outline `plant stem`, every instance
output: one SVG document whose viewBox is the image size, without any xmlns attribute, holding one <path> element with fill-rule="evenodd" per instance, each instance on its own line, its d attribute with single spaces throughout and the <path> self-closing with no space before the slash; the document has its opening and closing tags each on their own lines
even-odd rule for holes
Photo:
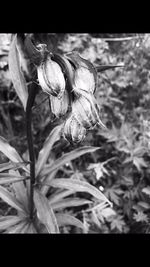
<svg viewBox="0 0 150 267">
<path fill-rule="evenodd" d="M 30 217 L 31 221 L 33 219 L 34 211 L 34 200 L 33 202 L 34 194 L 35 174 L 35 160 L 34 149 L 32 133 L 32 106 L 33 106 L 37 90 L 37 88 L 36 84 L 32 83 L 33 84 L 29 85 L 29 93 L 26 110 L 26 127 L 28 146 L 29 151 L 30 167 Z"/>
</svg>

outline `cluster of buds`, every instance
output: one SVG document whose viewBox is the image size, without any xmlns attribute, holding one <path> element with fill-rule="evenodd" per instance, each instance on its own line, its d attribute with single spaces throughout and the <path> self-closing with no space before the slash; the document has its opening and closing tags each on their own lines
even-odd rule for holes
<svg viewBox="0 0 150 267">
<path fill-rule="evenodd" d="M 98 124 L 105 127 L 99 117 L 99 108 L 95 98 L 94 97 L 94 93 L 96 89 L 97 81 L 97 74 L 96 69 L 91 62 L 83 58 L 76 52 L 66 53 L 64 56 L 56 54 L 48 53 L 47 54 L 37 68 L 37 71 L 39 83 L 44 92 L 45 92 L 49 95 L 51 103 L 51 109 L 54 115 L 58 118 L 63 116 L 67 114 L 64 124 L 63 130 L 63 134 L 65 138 L 71 142 L 79 142 L 83 140 L 86 134 L 86 131 L 92 129 Z"/>
</svg>

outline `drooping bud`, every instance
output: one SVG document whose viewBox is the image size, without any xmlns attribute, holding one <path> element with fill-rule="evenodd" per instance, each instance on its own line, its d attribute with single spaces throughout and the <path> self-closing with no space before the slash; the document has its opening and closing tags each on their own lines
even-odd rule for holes
<svg viewBox="0 0 150 267">
<path fill-rule="evenodd" d="M 79 122 L 81 124 L 87 129 L 91 129 L 95 127 L 96 124 L 100 124 L 101 126 L 105 127 L 105 126 L 101 121 L 99 117 L 99 108 L 97 104 L 91 94 L 87 94 L 86 92 L 86 95 L 78 97 L 73 103 L 72 106 L 72 112 L 74 116 Z"/>
<path fill-rule="evenodd" d="M 62 99 L 58 99 L 58 98 L 51 95 L 50 97 L 51 107 L 52 113 L 58 118 L 66 114 L 68 110 L 69 104 L 69 100 L 68 93 L 69 92 L 65 91 L 62 97 L 60 98 Z"/>
<path fill-rule="evenodd" d="M 72 114 L 66 121 L 64 127 L 63 134 L 65 139 L 69 141 L 71 144 L 72 142 L 77 143 L 83 141 L 83 138 L 84 140 L 86 134 L 86 130 Z"/>
<path fill-rule="evenodd" d="M 62 71 L 61 68 L 58 63 L 57 63 L 51 59 L 50 55 L 49 55 L 44 62 L 43 61 L 37 69 L 38 78 L 40 86 L 42 87 L 43 91 L 50 95 L 52 95 L 56 97 L 61 98 L 65 90 L 65 79 Z"/>
<path fill-rule="evenodd" d="M 66 57 L 67 57 L 75 68 L 75 72 L 73 90 L 74 92 L 80 94 L 80 93 L 82 90 L 90 93 L 94 93 L 96 88 L 97 82 L 97 73 L 95 68 L 92 63 L 85 59 L 79 56 L 80 55 L 76 52 L 70 52 L 72 53 L 67 53 Z"/>
</svg>

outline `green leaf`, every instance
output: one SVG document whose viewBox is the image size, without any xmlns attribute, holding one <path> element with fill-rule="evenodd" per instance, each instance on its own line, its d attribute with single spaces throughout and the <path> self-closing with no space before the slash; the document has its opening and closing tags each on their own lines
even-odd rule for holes
<svg viewBox="0 0 150 267">
<path fill-rule="evenodd" d="M 62 214 L 58 213 L 57 215 L 56 213 L 56 218 L 59 226 L 71 225 L 73 226 L 80 227 L 78 228 L 84 229 L 84 224 L 79 220 L 73 216 L 71 215 L 66 214 Z"/>
<path fill-rule="evenodd" d="M 62 125 L 59 125 L 53 129 L 50 134 L 47 138 L 45 142 L 44 143 L 43 147 L 39 153 L 38 158 L 36 165 L 36 175 L 38 175 L 41 171 L 49 156 L 53 145 L 57 140 L 59 140 L 61 133 L 61 131 Z"/>
<path fill-rule="evenodd" d="M 0 216 L 0 230 L 5 230 L 10 227 L 15 225 L 22 221 L 22 220 L 23 219 L 18 216 Z"/>
<path fill-rule="evenodd" d="M 50 200 L 49 202 L 51 205 L 54 211 L 55 210 L 62 209 L 70 207 L 75 207 L 85 205 L 90 204 L 93 202 L 85 199 L 75 198 L 68 198 L 54 203 L 52 205 Z"/>
<path fill-rule="evenodd" d="M 1 186 L 0 187 L 0 198 L 9 205 L 16 209 L 17 210 L 22 212 L 25 213 L 25 212 L 22 206 L 12 194 L 5 188 Z"/>
<path fill-rule="evenodd" d="M 51 207 L 48 200 L 45 196 L 41 194 L 39 190 L 35 189 L 34 194 L 34 200 L 38 215 L 39 219 L 46 227 L 49 233 L 59 233 L 59 229 L 58 227 L 56 218 L 52 208 Z"/>
<path fill-rule="evenodd" d="M 87 153 L 91 153 L 96 151 L 97 150 L 101 148 L 99 147 L 95 147 L 87 146 L 83 146 L 85 147 L 81 147 L 74 150 L 70 152 L 65 154 L 55 161 L 51 166 L 45 167 L 45 169 L 40 173 L 44 176 L 45 175 L 47 175 L 53 171 L 59 168 L 70 161 L 79 157 Z"/>
<path fill-rule="evenodd" d="M 49 185 L 53 187 L 59 188 L 63 188 L 71 190 L 74 190 L 74 192 L 86 192 L 90 194 L 99 200 L 102 201 L 108 202 L 111 206 L 112 205 L 109 201 L 105 196 L 103 193 L 102 193 L 95 187 L 86 182 L 78 180 L 72 179 L 67 179 L 63 178 L 59 179 L 60 178 L 50 181 Z"/>
<path fill-rule="evenodd" d="M 109 188 L 108 187 L 105 193 L 106 196 L 111 199 L 111 201 L 115 203 L 117 205 L 119 205 L 119 199 L 118 195 L 123 194 L 123 191 L 117 188 L 113 187 Z"/>
<path fill-rule="evenodd" d="M 0 151 L 5 154 L 5 156 L 9 158 L 12 162 L 22 162 L 22 160 L 17 151 L 10 145 L 9 144 L 6 139 L 0 136 Z"/>
<path fill-rule="evenodd" d="M 17 36 L 16 34 L 10 46 L 9 57 L 8 56 L 9 65 L 10 77 L 11 75 L 12 82 L 16 91 L 16 92 L 22 103 L 25 111 L 28 97 L 28 91 L 25 79 L 21 70 L 21 68 L 19 56 L 19 52 L 17 46 Z"/>
</svg>

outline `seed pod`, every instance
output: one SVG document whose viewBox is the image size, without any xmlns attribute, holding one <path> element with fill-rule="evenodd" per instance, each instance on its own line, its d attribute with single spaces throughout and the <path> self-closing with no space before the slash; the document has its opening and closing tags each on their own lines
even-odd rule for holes
<svg viewBox="0 0 150 267">
<path fill-rule="evenodd" d="M 97 82 L 97 74 L 96 69 L 91 62 L 79 56 L 80 55 L 76 52 L 70 52 L 72 53 L 68 53 L 66 56 L 74 66 L 75 70 L 74 82 L 73 91 L 79 94 L 80 94 L 81 90 L 91 93 L 94 93 L 96 88 Z"/>
<path fill-rule="evenodd" d="M 49 55 L 44 62 L 43 61 L 37 69 L 39 83 L 43 90 L 45 92 L 50 95 L 52 95 L 56 97 L 61 98 L 65 90 L 65 79 L 63 73 L 59 64 L 52 60 L 51 59 L 50 55 Z"/>
<path fill-rule="evenodd" d="M 66 121 L 64 127 L 63 132 L 64 138 L 70 142 L 71 143 L 76 143 L 80 142 L 84 139 L 86 134 L 86 130 L 72 114 Z"/>
<path fill-rule="evenodd" d="M 51 106 L 52 113 L 58 118 L 66 114 L 68 110 L 69 106 L 69 100 L 67 91 L 65 91 L 61 99 L 56 98 L 58 97 L 50 96 Z"/>
</svg>

